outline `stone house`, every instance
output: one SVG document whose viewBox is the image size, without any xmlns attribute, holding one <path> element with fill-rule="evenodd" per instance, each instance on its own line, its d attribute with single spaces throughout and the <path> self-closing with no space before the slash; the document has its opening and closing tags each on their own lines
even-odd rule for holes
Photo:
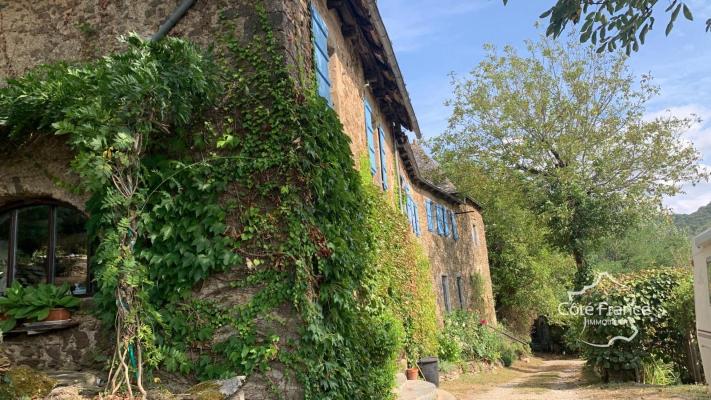
<svg viewBox="0 0 711 400">
<path fill-rule="evenodd" d="M 430 259 L 440 313 L 473 306 L 476 301 L 487 319 L 495 321 L 484 225 L 478 204 L 449 185 L 435 185 L 424 176 L 430 159 L 407 136 L 421 137 L 416 117 L 384 25 L 374 0 L 265 0 L 269 17 L 290 64 L 313 66 L 319 92 L 335 110 L 349 136 L 356 166 L 361 157 L 367 158 L 373 181 L 407 214 L 415 235 L 419 237 Z M 115 38 L 130 31 L 149 37 L 173 14 L 175 23 L 168 34 L 188 39 L 203 46 L 210 45 L 222 18 L 231 18 L 244 37 L 250 37 L 257 23 L 251 8 L 251 0 L 172 1 L 91 1 L 73 0 L 14 2 L 0 0 L 0 80 L 4 81 L 40 64 L 60 60 L 83 60 L 95 58 L 121 48 Z M 69 282 L 75 294 L 81 296 L 90 292 L 86 235 L 82 228 L 85 198 L 69 187 L 78 181 L 69 170 L 72 154 L 60 137 L 40 139 L 19 151 L 2 149 L 0 164 L 0 290 L 14 280 L 28 285 L 39 282 Z M 53 351 L 68 354 L 81 353 L 94 342 L 94 322 L 87 322 L 85 326 L 54 335 L 43 335 L 61 345 Z M 17 358 L 34 359 L 43 366 L 52 366 L 58 355 L 44 352 L 36 345 L 34 352 L 25 348 L 14 353 Z M 189 6 L 184 13 L 174 13 L 180 4 Z"/>
</svg>

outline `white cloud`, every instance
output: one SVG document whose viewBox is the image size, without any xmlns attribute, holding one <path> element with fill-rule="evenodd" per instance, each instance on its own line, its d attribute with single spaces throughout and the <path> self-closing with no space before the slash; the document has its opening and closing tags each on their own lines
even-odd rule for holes
<svg viewBox="0 0 711 400">
<path fill-rule="evenodd" d="M 676 196 L 664 199 L 663 204 L 667 207 L 671 208 L 672 212 L 687 214 L 695 211 L 702 206 L 711 203 L 711 183 L 700 183 L 695 186 L 690 185 L 686 185 L 682 188 L 685 193 Z"/>
</svg>

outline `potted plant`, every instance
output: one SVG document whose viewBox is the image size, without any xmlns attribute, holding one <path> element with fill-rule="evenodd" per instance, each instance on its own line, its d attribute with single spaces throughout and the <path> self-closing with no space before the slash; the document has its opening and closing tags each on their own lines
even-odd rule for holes
<svg viewBox="0 0 711 400">
<path fill-rule="evenodd" d="M 51 284 L 42 284 L 35 286 L 25 288 L 24 300 L 26 307 L 16 314 L 15 318 L 24 318 L 33 321 L 59 321 L 71 319 L 71 313 L 69 310 L 79 307 L 80 300 L 71 294 L 69 284 L 65 284 L 58 286 Z"/>
<path fill-rule="evenodd" d="M 420 353 L 417 345 L 411 345 L 406 347 L 407 368 L 405 373 L 407 380 L 418 380 L 419 370 L 417 363 L 419 358 Z"/>
<path fill-rule="evenodd" d="M 14 282 L 12 286 L 8 288 L 4 296 L 0 298 L 0 308 L 9 318 L 0 324 L 0 328 L 5 332 L 12 329 L 18 320 L 25 319 L 31 321 L 60 321 L 70 319 L 71 315 L 70 309 L 78 307 L 80 300 L 72 296 L 68 285 L 57 286 L 50 284 L 42 284 L 31 287 L 22 287 L 18 282 Z"/>
</svg>

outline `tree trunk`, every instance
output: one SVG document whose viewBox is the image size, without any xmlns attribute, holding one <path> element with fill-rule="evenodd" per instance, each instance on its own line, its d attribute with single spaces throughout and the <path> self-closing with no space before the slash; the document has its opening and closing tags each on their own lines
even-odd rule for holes
<svg viewBox="0 0 711 400">
<path fill-rule="evenodd" d="M 592 274 L 588 263 L 586 262 L 585 257 L 582 251 L 578 249 L 574 249 L 572 253 L 576 264 L 576 272 L 574 280 L 576 290 L 581 289 L 584 285 L 589 284 L 592 280 Z"/>
</svg>

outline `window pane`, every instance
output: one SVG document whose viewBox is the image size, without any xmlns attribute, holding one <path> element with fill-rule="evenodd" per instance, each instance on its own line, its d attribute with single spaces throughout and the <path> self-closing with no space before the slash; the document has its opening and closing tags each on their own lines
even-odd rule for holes
<svg viewBox="0 0 711 400">
<path fill-rule="evenodd" d="M 0 293 L 4 292 L 7 282 L 7 273 L 9 250 L 9 238 L 12 212 L 8 212 L 0 215 Z"/>
<path fill-rule="evenodd" d="M 88 260 L 87 253 L 87 237 L 85 229 L 85 217 L 79 212 L 70 208 L 57 207 L 56 229 L 57 235 L 55 257 L 55 283 L 58 284 L 68 283 L 71 287 L 72 293 L 76 295 L 81 295 L 86 294 L 87 288 L 87 264 Z"/>
<path fill-rule="evenodd" d="M 50 208 L 47 206 L 34 206 L 18 210 L 18 222 L 16 248 L 16 266 L 14 278 L 24 286 L 33 285 L 46 282 L 47 276 L 47 255 L 49 227 L 49 214 Z"/>
</svg>

